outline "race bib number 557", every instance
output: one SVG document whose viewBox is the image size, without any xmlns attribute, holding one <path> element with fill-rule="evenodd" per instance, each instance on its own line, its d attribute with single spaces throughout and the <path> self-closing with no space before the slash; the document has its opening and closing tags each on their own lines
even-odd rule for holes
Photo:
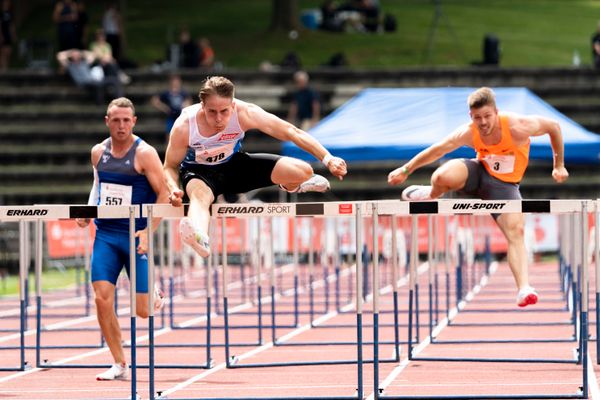
<svg viewBox="0 0 600 400">
<path fill-rule="evenodd" d="M 131 205 L 132 197 L 132 187 L 130 186 L 111 183 L 101 183 L 100 188 L 100 205 Z"/>
</svg>

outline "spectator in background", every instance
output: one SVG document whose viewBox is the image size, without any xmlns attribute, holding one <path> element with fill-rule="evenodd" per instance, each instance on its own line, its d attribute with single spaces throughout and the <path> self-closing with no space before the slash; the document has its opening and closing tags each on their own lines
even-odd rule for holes
<svg viewBox="0 0 600 400">
<path fill-rule="evenodd" d="M 112 55 L 119 65 L 123 56 L 124 31 L 122 17 L 115 3 L 110 3 L 104 13 L 102 19 L 102 28 L 106 37 L 106 41 L 111 45 L 112 51 Z"/>
<path fill-rule="evenodd" d="M 177 66 L 183 68 L 196 68 L 201 64 L 199 63 L 200 57 L 200 50 L 198 46 L 192 37 L 190 32 L 188 28 L 183 28 L 180 33 L 179 40 L 179 58 Z"/>
<path fill-rule="evenodd" d="M 86 49 L 88 41 L 88 29 L 89 17 L 85 8 L 85 4 L 83 0 L 78 0 L 77 5 L 78 20 L 77 23 L 77 39 L 79 43 L 78 48 L 81 49 Z"/>
<path fill-rule="evenodd" d="M 166 115 L 166 120 L 165 131 L 168 136 L 175 121 L 180 114 L 182 109 L 192 104 L 192 99 L 189 93 L 182 88 L 182 81 L 180 75 L 171 75 L 169 78 L 169 88 L 166 90 L 156 95 L 152 96 L 151 103 L 155 108 Z"/>
<path fill-rule="evenodd" d="M 592 58 L 593 64 L 595 68 L 600 68 L 600 21 L 598 21 L 596 33 L 592 36 Z"/>
<path fill-rule="evenodd" d="M 16 30 L 14 20 L 14 15 L 11 0 L 2 0 L 2 3 L 0 19 L 0 71 L 4 71 L 8 69 L 12 52 L 12 47 L 16 40 Z"/>
<path fill-rule="evenodd" d="M 199 63 L 201 67 L 212 68 L 214 64 L 215 54 L 210 42 L 207 38 L 201 38 L 198 42 L 199 50 L 199 54 L 200 58 Z"/>
<path fill-rule="evenodd" d="M 378 0 L 349 0 L 339 5 L 333 0 L 326 0 L 321 7 L 322 18 L 321 29 L 334 32 L 379 32 L 383 30 L 383 20 Z"/>
<path fill-rule="evenodd" d="M 114 97 L 121 97 L 124 93 L 120 82 L 118 78 L 113 76 L 105 76 L 100 66 L 93 67 L 94 56 L 91 51 L 76 49 L 69 49 L 57 53 L 57 60 L 62 69 L 67 71 L 74 83 L 79 87 L 91 90 L 95 98 L 97 104 L 103 104 L 105 96 L 106 89 L 112 89 Z"/>
<path fill-rule="evenodd" d="M 107 76 L 112 76 L 116 77 L 124 84 L 130 83 L 131 78 L 121 71 L 115 59 L 114 59 L 111 45 L 106 40 L 105 35 L 102 29 L 98 29 L 95 34 L 95 40 L 90 45 L 90 50 L 94 56 L 94 63 L 101 66 L 106 77 Z"/>
<path fill-rule="evenodd" d="M 328 31 L 336 32 L 340 32 L 344 29 L 341 22 L 336 15 L 338 6 L 334 0 L 326 0 L 320 7 L 322 18 L 320 29 Z"/>
<path fill-rule="evenodd" d="M 313 127 L 320 119 L 321 109 L 320 96 L 318 92 L 309 86 L 309 76 L 305 71 L 299 70 L 294 75 L 294 81 L 296 89 L 289 107 L 287 121 L 306 131 Z"/>
<path fill-rule="evenodd" d="M 334 53 L 326 63 L 322 64 L 322 66 L 338 68 L 340 67 L 344 67 L 348 66 L 349 63 L 346 56 L 343 52 L 336 52 L 338 53 Z"/>
<path fill-rule="evenodd" d="M 77 24 L 78 20 L 78 11 L 77 4 L 72 0 L 59 0 L 56 4 L 53 13 L 53 20 L 57 26 L 58 33 L 59 51 L 77 48 L 80 45 L 78 37 L 78 28 Z"/>
<path fill-rule="evenodd" d="M 298 54 L 293 51 L 287 52 L 280 64 L 281 69 L 282 68 L 287 68 L 291 69 L 296 70 L 300 69 L 302 67 L 302 63 L 300 58 Z"/>
<path fill-rule="evenodd" d="M 358 0 L 356 6 L 357 11 L 361 14 L 362 18 L 362 22 L 366 30 L 371 33 L 378 32 L 382 22 L 381 12 L 378 3 L 374 0 Z"/>
</svg>

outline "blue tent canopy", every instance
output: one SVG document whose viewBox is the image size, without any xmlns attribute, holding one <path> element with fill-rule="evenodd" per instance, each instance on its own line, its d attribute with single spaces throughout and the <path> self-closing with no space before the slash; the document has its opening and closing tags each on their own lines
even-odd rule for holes
<svg viewBox="0 0 600 400">
<path fill-rule="evenodd" d="M 334 155 L 342 157 L 347 161 L 364 161 L 409 159 L 430 145 L 442 139 L 459 126 L 470 122 L 466 100 L 474 88 L 416 88 L 412 89 L 365 89 L 323 120 L 308 132 L 316 138 Z M 567 163 L 600 164 L 600 135 L 596 135 L 562 114 L 526 88 L 494 88 L 499 111 L 541 115 L 558 120 L 562 130 L 565 147 L 565 159 Z M 552 160 L 553 156 L 548 135 L 532 138 L 530 156 L 534 160 Z M 293 144 L 286 141 L 283 145 L 282 154 L 314 162 L 313 157 Z M 474 157 L 474 149 L 463 147 L 451 153 L 449 157 Z"/>
</svg>

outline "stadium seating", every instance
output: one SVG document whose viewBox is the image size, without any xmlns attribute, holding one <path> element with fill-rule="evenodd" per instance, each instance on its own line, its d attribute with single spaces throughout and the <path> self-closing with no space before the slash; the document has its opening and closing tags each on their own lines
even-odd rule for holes
<svg viewBox="0 0 600 400">
<path fill-rule="evenodd" d="M 89 95 L 73 86 L 66 77 L 42 70 L 12 71 L 0 76 L 0 133 L 1 142 L 0 157 L 3 161 L 0 166 L 0 204 L 67 203 L 82 203 L 86 201 L 91 182 L 90 147 L 107 136 L 107 131 L 103 121 L 105 106 L 96 106 Z M 600 133 L 600 115 L 596 112 L 600 105 L 598 72 L 591 69 L 504 69 L 480 67 L 467 69 L 446 68 L 372 71 L 328 69 L 310 70 L 311 80 L 322 94 L 324 114 L 330 113 L 365 87 L 516 86 L 526 86 L 561 111 L 590 130 Z M 285 117 L 292 89 L 291 71 L 264 72 L 246 71 L 226 71 L 226 75 L 236 83 L 238 97 L 258 104 L 281 117 Z M 135 131 L 163 154 L 166 144 L 162 117 L 149 103 L 150 96 L 163 89 L 166 75 L 143 71 L 131 71 L 132 83 L 126 87 L 126 95 L 134 101 L 139 119 Z M 552 184 L 548 166 L 533 164 L 522 186 L 525 197 L 597 197 L 600 178 L 587 166 L 568 166 L 572 176 L 568 184 L 559 189 Z M 399 163 L 382 162 L 352 165 L 349 169 L 352 176 L 348 180 L 332 182 L 331 199 L 368 199 L 397 197 L 400 189 L 388 187 L 384 177 Z M 280 152 L 279 141 L 251 131 L 243 144 L 246 151 Z M 206 74 L 195 71 L 181 71 L 185 87 L 192 92 L 196 91 Z M 264 189 L 258 195 L 262 200 L 278 200 L 277 189 Z M 425 182 L 433 168 L 425 168 L 412 178 L 414 183 Z M 310 200 L 313 195 L 307 194 L 302 199 Z M 319 163 L 314 168 L 323 171 Z"/>
</svg>

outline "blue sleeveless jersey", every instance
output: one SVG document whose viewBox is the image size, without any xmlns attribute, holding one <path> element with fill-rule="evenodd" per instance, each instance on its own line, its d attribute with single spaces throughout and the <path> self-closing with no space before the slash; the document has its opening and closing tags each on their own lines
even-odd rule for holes
<svg viewBox="0 0 600 400">
<path fill-rule="evenodd" d="M 99 205 L 119 205 L 152 204 L 156 202 L 156 194 L 147 179 L 145 175 L 138 173 L 135 169 L 135 154 L 138 146 L 143 140 L 138 137 L 123 158 L 114 158 L 111 153 L 111 138 L 104 141 L 105 149 L 96 166 L 99 179 Z M 99 230 L 129 231 L 129 219 L 96 219 L 95 224 Z M 136 218 L 136 231 L 145 228 L 147 224 L 145 218 Z"/>
</svg>

